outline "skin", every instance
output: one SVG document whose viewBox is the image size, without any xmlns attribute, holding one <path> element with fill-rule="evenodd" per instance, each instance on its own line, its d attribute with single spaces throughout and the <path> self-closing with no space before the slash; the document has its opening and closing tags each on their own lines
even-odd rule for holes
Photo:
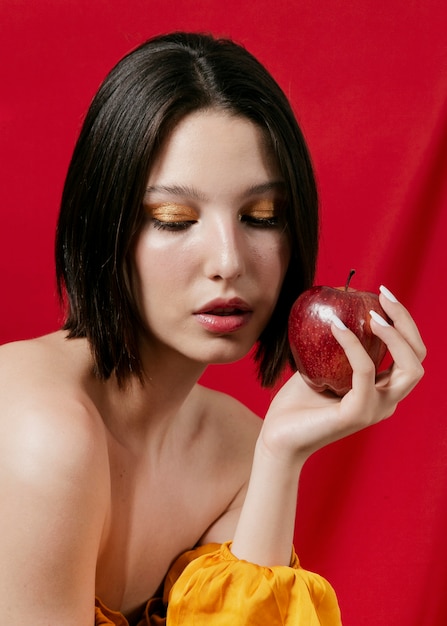
<svg viewBox="0 0 447 626">
<path fill-rule="evenodd" d="M 381 296 L 381 303 L 395 327 L 371 323 L 372 330 L 386 342 L 396 363 L 377 383 L 371 362 L 352 332 L 333 326 L 333 334 L 344 348 L 354 370 L 353 389 L 342 400 L 314 393 L 296 373 L 275 396 L 263 422 L 231 397 L 198 386 L 197 381 L 208 362 L 228 363 L 242 357 L 252 346 L 273 309 L 289 259 L 288 244 L 281 227 L 281 182 L 261 132 L 249 121 L 213 110 L 193 114 L 180 122 L 166 142 L 150 175 L 144 205 L 147 218 L 135 245 L 132 281 L 147 331 L 140 336 L 146 383 L 131 382 L 123 391 L 113 378 L 102 383 L 93 376 L 90 350 L 84 339 L 67 340 L 62 332 L 0 348 L 0 497 L 4 508 L 0 521 L 0 606 L 8 626 L 42 625 L 76 626 L 92 624 L 95 593 L 112 609 L 123 611 L 132 623 L 138 609 L 156 591 L 174 557 L 198 543 L 232 541 L 234 555 L 264 565 L 289 564 L 295 516 L 297 483 L 304 460 L 321 447 L 389 416 L 421 377 L 425 349 L 410 314 L 399 304 Z M 197 319 L 197 311 L 215 298 L 241 298 L 251 307 L 248 321 L 237 330 L 227 333 L 210 332 Z M 279 224 L 254 223 L 266 217 L 266 208 Z M 158 222 L 171 221 L 168 230 Z"/>
</svg>

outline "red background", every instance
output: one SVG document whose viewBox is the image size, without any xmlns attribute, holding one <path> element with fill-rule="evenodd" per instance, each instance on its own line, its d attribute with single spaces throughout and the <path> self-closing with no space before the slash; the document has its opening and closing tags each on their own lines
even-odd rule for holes
<svg viewBox="0 0 447 626">
<path fill-rule="evenodd" d="M 52 254 L 55 222 L 65 171 L 83 115 L 101 79 L 122 55 L 149 36 L 175 29 L 204 30 L 231 37 L 246 45 L 274 74 L 292 101 L 312 151 L 320 189 L 323 221 L 318 282 L 341 285 L 351 267 L 358 269 L 352 286 L 376 291 L 382 281 L 414 312 L 429 350 L 424 381 L 390 420 L 319 452 L 307 463 L 301 484 L 296 543 L 303 566 L 326 574 L 337 590 L 346 626 L 440 626 L 447 622 L 442 609 L 447 583 L 447 445 L 445 379 L 446 248 L 447 196 L 447 20 L 444 0 L 320 0 L 239 1 L 198 0 L 0 0 L 0 125 L 1 141 L 0 276 L 0 343 L 57 329 L 60 318 L 55 297 Z M 248 358 L 240 365 L 212 368 L 204 381 L 230 391 L 262 415 L 268 402 L 268 393 L 259 390 Z"/>
</svg>

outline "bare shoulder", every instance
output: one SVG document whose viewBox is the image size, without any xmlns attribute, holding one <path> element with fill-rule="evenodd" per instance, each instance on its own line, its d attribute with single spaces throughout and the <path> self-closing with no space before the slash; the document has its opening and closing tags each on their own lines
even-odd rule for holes
<svg viewBox="0 0 447 626">
<path fill-rule="evenodd" d="M 62 334 L 57 333 L 37 339 L 7 344 L 0 347 L 0 422 L 4 438 L 9 433 L 18 446 L 44 446 L 47 435 L 56 455 L 56 441 L 58 451 L 63 451 L 66 444 L 75 455 L 78 445 L 84 447 L 89 442 L 88 447 L 95 445 L 98 454 L 101 449 L 98 439 L 104 435 L 93 406 L 83 388 L 83 372 L 85 368 L 85 356 L 81 354 L 80 346 L 73 344 L 69 347 Z"/>
<path fill-rule="evenodd" d="M 79 472 L 91 471 L 95 465 L 94 461 L 107 452 L 104 432 L 97 414 L 82 386 L 83 357 L 76 353 L 80 348 L 73 346 L 74 350 L 66 348 L 62 334 L 57 333 L 38 339 L 8 344 L 0 347 L 0 427 L 2 434 L 0 446 L 6 450 L 15 451 L 21 459 L 26 455 L 30 464 L 35 455 L 40 468 L 50 467 L 52 462 L 60 464 L 60 471 L 65 466 L 70 466 L 70 474 L 74 476 L 73 471 L 76 466 Z"/>
<path fill-rule="evenodd" d="M 63 330 L 40 337 L 0 345 L 0 385 L 6 381 L 29 384 L 36 380 L 42 381 L 44 377 L 54 379 L 55 375 L 59 377 L 64 375 L 65 367 L 60 367 L 64 365 L 68 366 L 68 361 L 73 361 L 76 357 L 73 350 L 76 345 L 76 341 L 67 340 Z M 80 352 L 77 347 L 76 351 Z"/>
<path fill-rule="evenodd" d="M 13 607 L 15 618 L 19 607 L 24 621 L 29 618 L 39 625 L 44 617 L 32 612 L 39 605 L 59 623 L 71 623 L 74 614 L 79 621 L 90 619 L 95 567 L 107 504 L 106 448 L 103 431 L 88 402 L 84 402 L 76 384 L 69 381 L 69 358 L 61 347 L 60 338 L 49 337 L 41 339 L 5 345 L 0 348 L 0 454 L 2 469 L 0 476 L 0 496 L 4 509 L 0 522 L 0 550 L 7 577 L 0 576 L 0 604 Z M 24 586 L 28 589 L 25 602 L 20 591 Z"/>
<path fill-rule="evenodd" d="M 231 450 L 238 448 L 245 453 L 252 451 L 258 437 L 262 424 L 262 420 L 245 405 L 233 397 L 225 393 L 221 392 L 198 385 L 198 393 L 200 394 L 203 409 L 206 419 L 215 431 L 217 435 L 222 443 L 231 444 Z"/>
</svg>

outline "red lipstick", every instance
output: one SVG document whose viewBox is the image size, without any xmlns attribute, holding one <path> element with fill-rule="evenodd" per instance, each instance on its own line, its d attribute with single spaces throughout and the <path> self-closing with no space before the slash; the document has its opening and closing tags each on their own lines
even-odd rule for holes
<svg viewBox="0 0 447 626">
<path fill-rule="evenodd" d="M 235 332 L 247 324 L 252 316 L 252 311 L 248 304 L 239 298 L 233 298 L 231 299 L 216 299 L 206 304 L 199 310 L 194 313 L 197 320 L 207 331 L 218 334 L 223 334 Z"/>
</svg>

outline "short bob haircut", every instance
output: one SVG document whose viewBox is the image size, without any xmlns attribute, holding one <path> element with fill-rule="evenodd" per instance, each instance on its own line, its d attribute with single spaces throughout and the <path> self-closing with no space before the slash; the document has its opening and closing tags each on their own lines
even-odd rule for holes
<svg viewBox="0 0 447 626">
<path fill-rule="evenodd" d="M 301 292 L 311 286 L 314 279 L 318 242 L 318 200 L 312 167 L 305 141 L 286 96 L 265 68 L 243 47 L 231 41 L 197 33 L 178 32 L 152 38 L 124 57 L 109 74 L 98 91 L 87 113 L 70 163 L 63 193 L 56 237 L 56 269 L 59 295 L 68 309 L 64 326 L 69 338 L 86 337 L 91 347 L 97 376 L 105 380 L 114 373 L 121 385 L 133 375 L 143 380 L 144 374 L 139 353 L 139 337 L 143 328 L 131 287 L 131 260 L 133 244 L 143 220 L 142 202 L 149 172 L 164 140 L 179 121 L 192 112 L 214 108 L 249 119 L 262 129 L 269 142 L 286 186 L 286 225 L 291 248 L 291 259 L 275 309 L 256 346 L 255 358 L 261 383 L 265 386 L 273 386 L 287 361 L 293 366 L 287 336 L 287 321 L 291 305 Z"/>
</svg>

